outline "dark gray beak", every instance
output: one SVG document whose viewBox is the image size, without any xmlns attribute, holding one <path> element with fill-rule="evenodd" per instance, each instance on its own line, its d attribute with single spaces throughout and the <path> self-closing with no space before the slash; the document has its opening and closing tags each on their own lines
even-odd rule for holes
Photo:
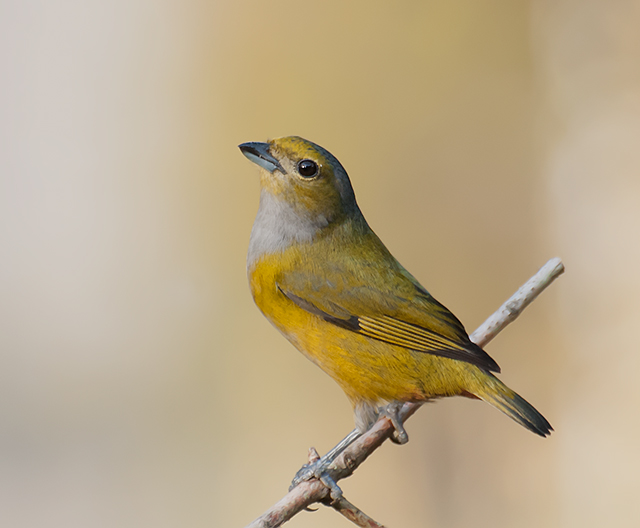
<svg viewBox="0 0 640 528">
<path fill-rule="evenodd" d="M 271 155 L 269 150 L 270 146 L 268 143 L 256 142 L 248 142 L 239 145 L 241 152 L 251 161 L 270 172 L 273 173 L 274 170 L 279 170 L 284 174 L 285 172 L 279 162 Z"/>
</svg>

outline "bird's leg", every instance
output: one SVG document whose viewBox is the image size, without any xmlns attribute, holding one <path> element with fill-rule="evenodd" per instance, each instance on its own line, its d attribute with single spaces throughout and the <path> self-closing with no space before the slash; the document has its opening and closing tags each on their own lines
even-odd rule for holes
<svg viewBox="0 0 640 528">
<path fill-rule="evenodd" d="M 363 434 L 356 429 L 351 432 L 333 448 L 318 460 L 309 464 L 304 465 L 296 474 L 289 489 L 292 489 L 303 481 L 309 480 L 315 478 L 319 479 L 322 482 L 331 490 L 331 498 L 336 499 L 343 495 L 341 490 L 337 484 L 328 473 L 327 470 L 333 461 L 350 445 Z"/>
<path fill-rule="evenodd" d="M 356 428 L 332 449 L 318 460 L 311 462 L 300 469 L 296 474 L 289 489 L 291 489 L 303 481 L 316 478 L 322 481 L 325 485 L 331 489 L 331 495 L 334 499 L 340 497 L 342 493 L 339 487 L 328 474 L 328 469 L 335 459 L 350 445 L 373 425 L 379 417 L 379 409 L 375 402 L 371 402 L 363 400 L 354 402 L 354 415 Z"/>
<path fill-rule="evenodd" d="M 384 407 L 381 414 L 390 420 L 395 430 L 390 439 L 397 444 L 405 444 L 409 441 L 408 435 L 399 416 L 399 413 L 402 408 L 403 404 L 402 402 L 393 402 Z"/>
<path fill-rule="evenodd" d="M 340 488 L 327 471 L 331 465 L 341 453 L 371 427 L 380 416 L 388 417 L 395 430 L 390 439 L 397 444 L 403 444 L 408 442 L 408 435 L 398 414 L 403 406 L 403 402 L 393 402 L 384 407 L 380 408 L 364 403 L 357 404 L 355 411 L 357 428 L 352 431 L 332 449 L 316 461 L 304 465 L 296 474 L 290 486 L 290 490 L 302 482 L 316 478 L 325 484 L 331 491 L 331 498 L 336 499 L 343 495 Z"/>
</svg>

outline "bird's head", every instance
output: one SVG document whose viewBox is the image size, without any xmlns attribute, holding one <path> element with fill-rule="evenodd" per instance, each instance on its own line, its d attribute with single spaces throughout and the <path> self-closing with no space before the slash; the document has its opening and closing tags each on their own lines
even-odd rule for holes
<svg viewBox="0 0 640 528">
<path fill-rule="evenodd" d="M 277 200 L 286 202 L 298 216 L 320 224 L 324 223 L 329 224 L 354 215 L 360 215 L 351 184 L 346 172 L 338 160 L 330 153 L 318 145 L 297 136 L 290 136 L 271 140 L 265 143 L 257 142 L 242 143 L 239 147 L 243 154 L 260 167 L 262 191 Z"/>
</svg>

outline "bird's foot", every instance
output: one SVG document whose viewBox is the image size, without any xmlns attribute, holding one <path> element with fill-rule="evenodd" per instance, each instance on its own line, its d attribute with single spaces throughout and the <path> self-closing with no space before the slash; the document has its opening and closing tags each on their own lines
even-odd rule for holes
<svg viewBox="0 0 640 528">
<path fill-rule="evenodd" d="M 327 459 L 326 456 L 321 458 L 317 457 L 317 453 L 313 447 L 310 451 L 310 460 L 309 464 L 305 464 L 295 475 L 289 488 L 290 491 L 302 482 L 314 479 L 320 480 L 330 491 L 331 498 L 335 500 L 342 496 L 342 491 L 335 481 L 328 472 L 329 467 L 334 459 Z M 312 456 L 311 453 L 313 451 L 317 458 L 311 461 Z"/>
<path fill-rule="evenodd" d="M 331 465 L 342 452 L 358 438 L 362 435 L 356 428 L 332 449 L 321 458 L 313 447 L 309 451 L 309 464 L 304 465 L 296 474 L 289 489 L 289 491 L 302 482 L 310 480 L 315 478 L 319 480 L 330 489 L 331 498 L 335 500 L 342 496 L 342 491 L 329 473 L 329 469 Z"/>
<path fill-rule="evenodd" d="M 407 433 L 399 416 L 399 413 L 402 408 L 403 404 L 402 402 L 393 402 L 384 407 L 381 412 L 381 416 L 386 416 L 391 422 L 395 430 L 390 438 L 394 443 L 402 445 L 408 442 L 409 438 Z"/>
</svg>

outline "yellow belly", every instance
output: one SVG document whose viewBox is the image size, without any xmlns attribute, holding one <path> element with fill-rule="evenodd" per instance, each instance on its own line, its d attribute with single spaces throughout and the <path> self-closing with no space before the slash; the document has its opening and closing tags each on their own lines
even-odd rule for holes
<svg viewBox="0 0 640 528">
<path fill-rule="evenodd" d="M 249 269 L 250 287 L 256 304 L 271 323 L 283 333 L 291 343 L 333 378 L 341 387 L 354 405 L 360 401 L 376 403 L 396 401 L 423 401 L 428 399 L 470 392 L 477 381 L 476 374 L 481 374 L 478 368 L 466 363 L 422 352 L 418 352 L 372 339 L 335 325 L 301 308 L 284 295 L 277 287 L 278 275 L 291 259 L 285 254 L 263 257 Z"/>
</svg>

